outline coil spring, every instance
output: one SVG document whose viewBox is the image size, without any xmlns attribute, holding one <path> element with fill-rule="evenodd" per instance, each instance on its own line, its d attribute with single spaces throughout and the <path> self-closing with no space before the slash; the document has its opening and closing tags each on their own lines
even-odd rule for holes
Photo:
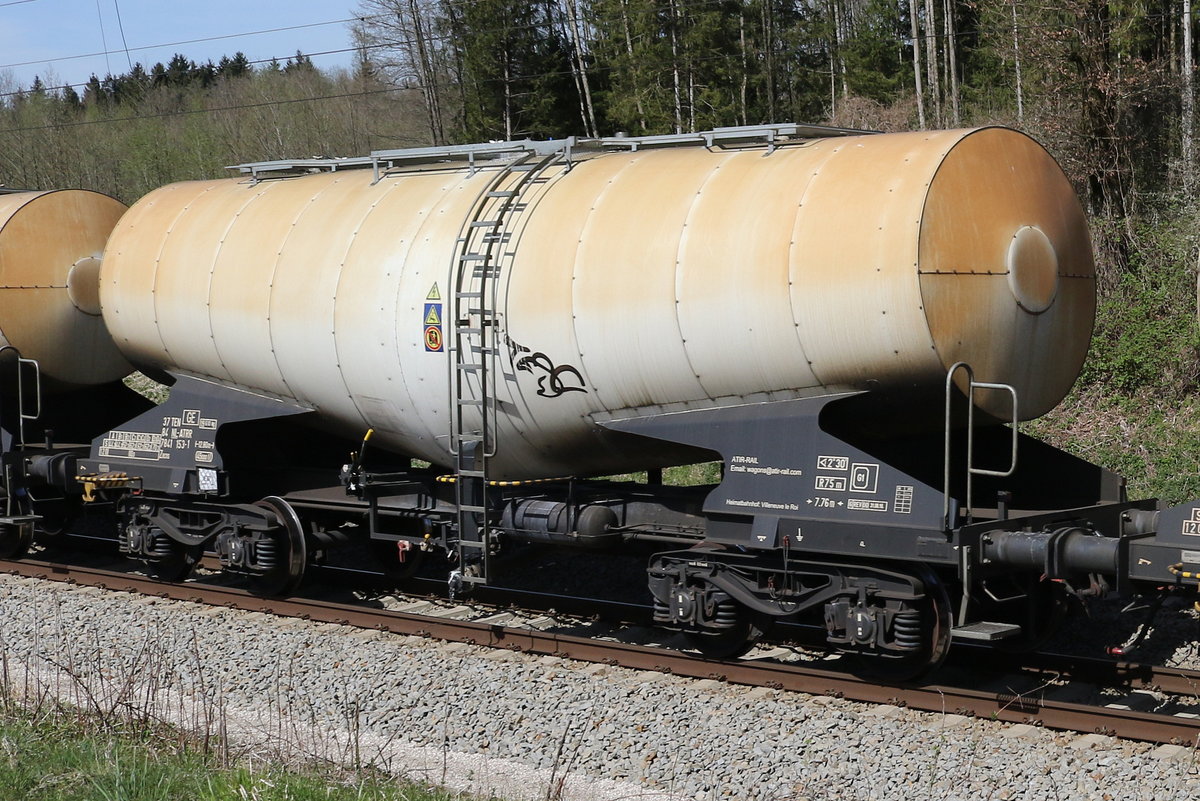
<svg viewBox="0 0 1200 801">
<path fill-rule="evenodd" d="M 922 647 L 923 640 L 920 611 L 913 609 L 907 609 L 895 613 L 893 624 L 893 635 L 895 644 L 898 649 L 916 651 Z"/>
<path fill-rule="evenodd" d="M 176 551 L 173 542 L 167 535 L 160 531 L 141 531 L 143 551 L 136 547 L 134 543 L 134 533 L 127 527 L 119 529 L 117 541 L 119 552 L 146 558 L 152 560 L 163 560 L 171 558 Z"/>
<path fill-rule="evenodd" d="M 279 543 L 273 538 L 265 538 L 257 540 L 254 544 L 254 563 L 259 568 L 268 571 L 277 567 L 280 563 L 279 556 Z"/>
<path fill-rule="evenodd" d="M 731 629 L 737 627 L 739 620 L 739 612 L 737 604 L 727 596 L 722 594 L 716 602 L 712 619 L 709 627 L 717 629 Z"/>
<path fill-rule="evenodd" d="M 153 560 L 163 560 L 168 559 L 174 555 L 175 549 L 172 540 L 165 534 L 161 532 L 156 532 L 151 535 L 147 556 Z"/>
<path fill-rule="evenodd" d="M 670 624 L 673 620 L 668 606 L 655 597 L 653 601 L 653 622 L 661 624 Z"/>
</svg>

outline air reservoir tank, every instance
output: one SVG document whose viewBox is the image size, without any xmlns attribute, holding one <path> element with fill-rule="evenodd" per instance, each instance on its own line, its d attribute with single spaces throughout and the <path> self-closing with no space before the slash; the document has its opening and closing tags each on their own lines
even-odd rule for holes
<svg viewBox="0 0 1200 801">
<path fill-rule="evenodd" d="M 928 390 L 941 386 L 950 364 L 968 362 L 979 381 L 1010 383 L 1019 394 L 1021 418 L 1034 418 L 1055 406 L 1074 383 L 1088 346 L 1095 308 L 1093 260 L 1085 218 L 1068 180 L 1042 146 L 1012 129 L 984 129 L 799 139 L 771 147 L 580 147 L 571 159 L 543 172 L 493 234 L 497 356 L 494 478 L 522 478 L 619 472 L 682 458 L 663 446 L 639 447 L 602 431 L 596 420 L 785 399 L 852 389 Z M 353 435 L 375 428 L 376 444 L 449 466 L 454 290 L 472 223 L 490 224 L 481 208 L 520 177 L 497 179 L 499 166 L 449 162 L 396 169 L 336 169 L 295 177 L 178 183 L 154 191 L 135 204 L 115 228 L 102 261 L 100 299 L 108 329 L 123 354 L 136 365 L 173 370 L 308 403 L 331 426 Z M 1009 400 L 999 393 L 979 393 L 979 407 L 1002 418 Z"/>
</svg>

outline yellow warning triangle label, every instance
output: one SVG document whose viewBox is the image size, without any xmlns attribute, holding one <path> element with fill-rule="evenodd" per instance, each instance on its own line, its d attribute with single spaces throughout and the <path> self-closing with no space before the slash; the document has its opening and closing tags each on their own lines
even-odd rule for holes
<svg viewBox="0 0 1200 801">
<path fill-rule="evenodd" d="M 425 325 L 440 325 L 441 321 L 439 311 L 439 306 L 435 305 L 430 305 L 426 314 L 424 322 Z"/>
<path fill-rule="evenodd" d="M 433 301 L 436 300 L 440 300 L 441 298 L 437 283 L 435 281 L 425 299 Z"/>
</svg>

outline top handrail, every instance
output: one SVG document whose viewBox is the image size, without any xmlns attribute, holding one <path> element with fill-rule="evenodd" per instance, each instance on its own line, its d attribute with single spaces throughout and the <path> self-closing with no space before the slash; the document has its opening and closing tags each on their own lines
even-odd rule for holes
<svg viewBox="0 0 1200 801">
<path fill-rule="evenodd" d="M 508 158 L 528 154 L 547 156 L 562 152 L 568 162 L 576 151 L 599 152 L 685 146 L 723 147 L 762 145 L 771 151 L 780 144 L 830 137 L 875 134 L 879 131 L 790 123 L 725 127 L 700 132 L 642 136 L 616 136 L 593 138 L 572 137 L 544 140 L 527 139 L 458 145 L 446 145 L 372 151 L 369 155 L 356 157 L 320 157 L 251 162 L 225 167 L 249 175 L 255 181 L 270 177 L 283 177 L 314 172 L 372 168 L 378 181 L 380 170 L 401 166 L 414 166 L 466 162 L 474 169 L 475 162 Z"/>
</svg>

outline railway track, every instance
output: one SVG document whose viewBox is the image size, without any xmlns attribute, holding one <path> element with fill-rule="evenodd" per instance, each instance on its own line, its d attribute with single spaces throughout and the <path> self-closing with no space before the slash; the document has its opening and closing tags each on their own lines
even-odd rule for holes
<svg viewBox="0 0 1200 801">
<path fill-rule="evenodd" d="M 782 662 L 767 658 L 715 661 L 684 652 L 506 624 L 513 615 L 500 613 L 471 621 L 446 616 L 444 609 L 423 614 L 298 597 L 282 599 L 258 597 L 242 589 L 199 582 L 171 584 L 133 573 L 37 560 L 0 561 L 0 572 L 9 574 L 323 622 L 605 664 L 711 680 L 905 707 L 935 713 L 954 714 L 1087 733 L 1100 733 L 1128 739 L 1196 747 L 1200 742 L 1200 715 L 1176 710 L 1174 714 L 1056 700 L 1047 689 L 1067 681 L 1087 681 L 1134 690 L 1147 690 L 1180 697 L 1183 708 L 1200 707 L 1200 671 L 1085 658 L 1037 655 L 1025 664 L 1013 685 L 1028 689 L 978 689 L 948 684 L 881 685 L 846 673 L 801 662 Z M 982 679 L 975 687 L 995 683 Z"/>
</svg>

